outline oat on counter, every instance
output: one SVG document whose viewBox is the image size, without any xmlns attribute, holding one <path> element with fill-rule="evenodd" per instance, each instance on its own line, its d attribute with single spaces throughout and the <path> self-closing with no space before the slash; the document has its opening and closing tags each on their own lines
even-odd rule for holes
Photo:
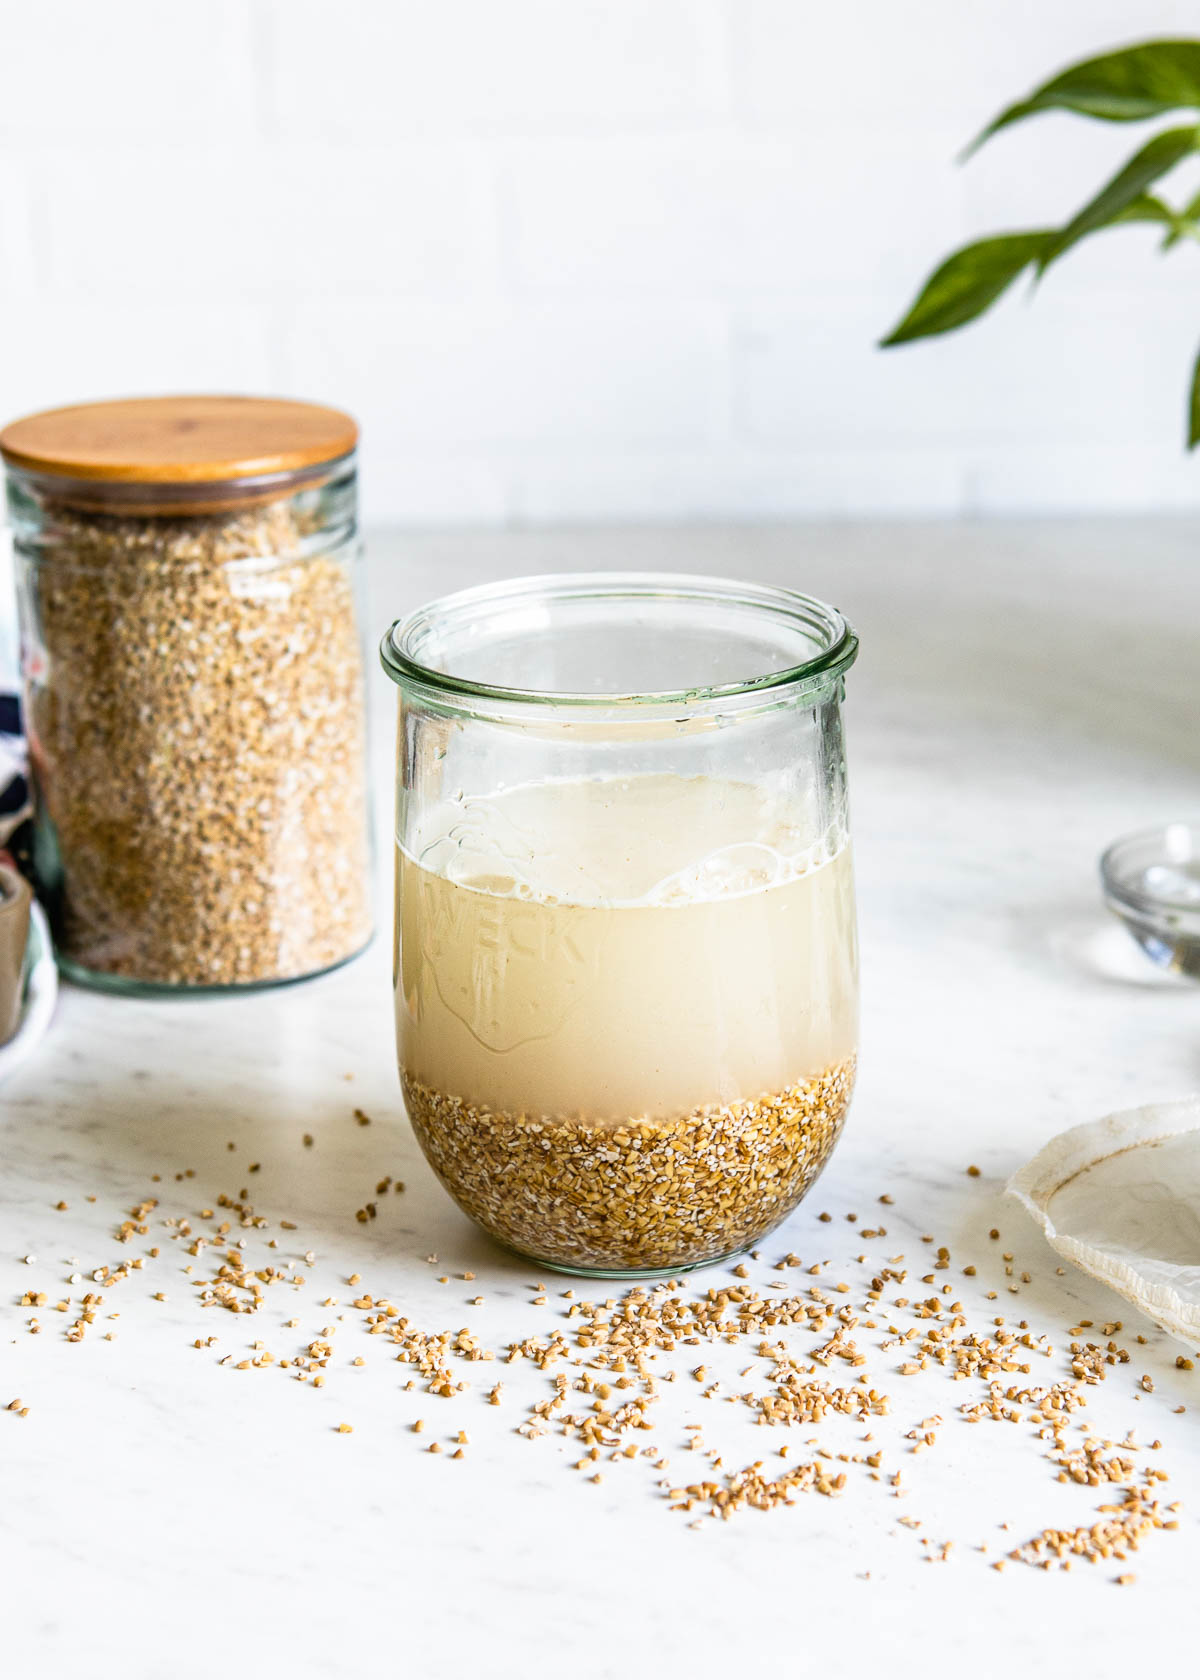
<svg viewBox="0 0 1200 1680">
<path fill-rule="evenodd" d="M 91 405 L 28 418 L 1 433 L 20 573 L 27 725 L 39 802 L 36 862 L 64 967 L 77 977 L 120 988 L 242 986 L 297 978 L 334 966 L 360 949 L 370 935 L 364 684 L 353 572 L 357 549 L 353 421 L 335 411 L 249 399 L 188 398 Z"/>
</svg>

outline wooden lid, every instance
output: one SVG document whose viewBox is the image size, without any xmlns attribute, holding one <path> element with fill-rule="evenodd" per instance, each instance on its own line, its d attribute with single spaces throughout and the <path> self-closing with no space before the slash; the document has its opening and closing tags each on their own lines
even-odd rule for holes
<svg viewBox="0 0 1200 1680">
<path fill-rule="evenodd" d="M 355 448 L 359 431 L 353 418 L 338 410 L 299 401 L 231 396 L 173 396 L 100 402 L 48 410 L 17 420 L 0 431 L 0 455 L 11 466 L 52 477 L 109 484 L 206 484 L 302 471 L 342 458 Z"/>
</svg>

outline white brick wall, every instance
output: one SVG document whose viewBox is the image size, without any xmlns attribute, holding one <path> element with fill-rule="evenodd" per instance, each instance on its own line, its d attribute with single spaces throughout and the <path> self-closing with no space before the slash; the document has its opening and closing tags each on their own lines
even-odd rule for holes
<svg viewBox="0 0 1200 1680">
<path fill-rule="evenodd" d="M 1020 298 L 968 333 L 886 356 L 872 348 L 934 261 L 971 233 L 1064 218 L 1144 132 L 1048 118 L 999 139 L 962 170 L 954 154 L 991 113 L 1068 59 L 1142 36 L 1200 31 L 1200 12 L 1178 0 L 568 0 L 0 0 L 0 417 L 70 399 L 178 388 L 280 391 L 345 403 L 364 421 L 367 514 L 375 520 L 454 521 L 1200 507 L 1200 464 L 1181 453 L 1183 393 L 1199 333 L 1200 252 L 1186 248 L 1159 264 L 1148 230 L 1103 236 L 1049 275 L 1031 308 Z"/>
</svg>

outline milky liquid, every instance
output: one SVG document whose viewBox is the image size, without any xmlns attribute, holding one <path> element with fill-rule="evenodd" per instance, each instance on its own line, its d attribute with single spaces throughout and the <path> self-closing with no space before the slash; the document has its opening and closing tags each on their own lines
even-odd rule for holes
<svg viewBox="0 0 1200 1680">
<path fill-rule="evenodd" d="M 783 1091 L 854 1054 L 857 1028 L 857 959 L 851 859 L 848 847 L 812 842 L 776 803 L 748 784 L 697 777 L 641 776 L 523 786 L 435 811 L 407 850 L 397 847 L 398 952 L 396 1005 L 400 1061 L 408 1077 L 445 1094 L 497 1111 L 611 1120 L 688 1114 L 693 1108 Z"/>
</svg>

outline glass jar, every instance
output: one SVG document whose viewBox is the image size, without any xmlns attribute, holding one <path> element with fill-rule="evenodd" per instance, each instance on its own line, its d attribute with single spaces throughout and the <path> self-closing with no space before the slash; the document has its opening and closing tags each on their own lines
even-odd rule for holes
<svg viewBox="0 0 1200 1680">
<path fill-rule="evenodd" d="M 30 416 L 0 432 L 17 562 L 25 721 L 36 792 L 35 872 L 50 913 L 60 965 L 70 977 L 112 990 L 222 989 L 290 981 L 328 969 L 355 954 L 371 935 L 363 663 L 355 575 L 358 569 L 354 422 L 346 415 L 310 404 L 243 398 L 188 397 L 92 404 Z"/>
<path fill-rule="evenodd" d="M 653 574 L 587 574 L 526 579 L 454 594 L 393 625 L 382 645 L 383 664 L 399 688 L 395 991 L 399 1068 L 408 1112 L 424 1153 L 457 1204 L 504 1246 L 554 1269 L 614 1276 L 670 1274 L 721 1259 L 754 1243 L 793 1211 L 836 1143 L 853 1089 L 857 1040 L 857 947 L 840 700 L 858 640 L 837 611 L 796 593 L 733 582 Z"/>
</svg>

